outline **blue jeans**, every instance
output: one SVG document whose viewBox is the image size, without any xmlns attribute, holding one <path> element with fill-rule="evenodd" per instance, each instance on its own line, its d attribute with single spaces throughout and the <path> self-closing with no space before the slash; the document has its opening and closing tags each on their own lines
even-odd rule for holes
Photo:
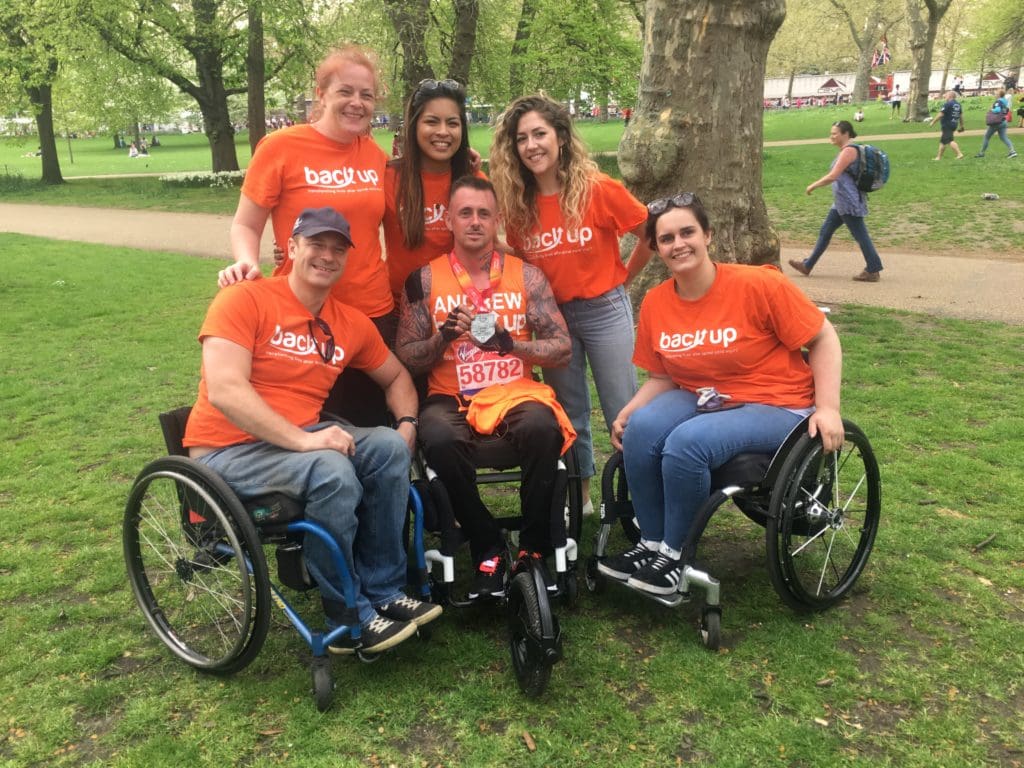
<svg viewBox="0 0 1024 768">
<path fill-rule="evenodd" d="M 410 456 L 408 447 L 397 432 L 386 427 L 366 428 L 342 425 L 355 438 L 355 454 L 350 457 L 333 450 L 291 452 L 262 441 L 222 448 L 197 459 L 219 474 L 241 499 L 276 491 L 305 500 L 305 519 L 323 526 L 339 545 L 353 578 L 359 622 L 365 625 L 376 616 L 375 606 L 385 605 L 400 597 L 406 578 L 406 555 L 402 535 L 408 500 Z M 315 536 L 305 536 L 304 555 L 308 570 L 317 583 L 325 602 L 344 603 L 339 577 L 325 546 Z M 313 431 L 329 426 L 320 423 L 307 429 Z M 337 623 L 337 617 L 328 616 L 329 623 Z"/>
<path fill-rule="evenodd" d="M 595 475 L 590 419 L 592 406 L 586 373 L 589 362 L 607 429 L 637 390 L 637 376 L 632 362 L 634 335 L 632 307 L 624 287 L 620 286 L 598 297 L 569 301 L 559 306 L 567 324 L 572 344 L 572 357 L 567 368 L 543 368 L 544 381 L 552 387 L 577 433 L 576 448 L 582 477 L 586 478 Z"/>
<path fill-rule="evenodd" d="M 868 233 L 863 216 L 841 215 L 832 207 L 821 227 L 817 242 L 811 255 L 802 262 L 808 269 L 812 269 L 827 248 L 834 233 L 845 223 L 848 229 L 860 247 L 866 263 L 866 271 L 870 273 L 880 272 L 883 268 L 881 260 Z"/>
<path fill-rule="evenodd" d="M 988 125 L 979 154 L 984 154 L 988 147 L 990 139 L 997 132 L 1000 139 L 1007 147 L 1010 153 L 1016 152 L 1013 146 L 1007 135 L 1007 124 L 1005 120 L 995 125 Z"/>
<path fill-rule="evenodd" d="M 681 549 L 699 508 L 710 497 L 710 473 L 740 453 L 774 453 L 792 429 L 803 417 L 783 408 L 753 404 L 714 413 L 698 414 L 696 410 L 697 395 L 684 390 L 674 390 L 662 394 L 630 416 L 623 438 L 623 451 L 626 476 L 642 537 L 650 542 L 662 542 L 673 550 Z"/>
</svg>

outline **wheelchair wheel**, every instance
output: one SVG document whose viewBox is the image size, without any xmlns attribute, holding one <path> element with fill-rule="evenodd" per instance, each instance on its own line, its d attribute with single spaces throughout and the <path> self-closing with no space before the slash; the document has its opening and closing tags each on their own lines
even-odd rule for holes
<svg viewBox="0 0 1024 768">
<path fill-rule="evenodd" d="M 217 474 L 185 457 L 169 456 L 148 464 L 136 479 L 128 499 L 123 526 L 123 550 L 132 591 L 146 619 L 163 643 L 181 660 L 202 671 L 225 674 L 244 668 L 257 656 L 268 631 L 270 616 L 270 589 L 265 558 L 256 528 L 233 492 Z"/>
<path fill-rule="evenodd" d="M 703 644 L 706 648 L 712 651 L 716 651 L 719 649 L 721 640 L 721 609 L 717 606 L 706 606 L 703 610 L 699 631 L 700 637 Z"/>
<path fill-rule="evenodd" d="M 311 664 L 311 672 L 314 698 L 318 711 L 325 712 L 331 707 L 334 691 L 334 684 L 331 672 L 331 663 L 329 657 L 315 657 Z"/>
<path fill-rule="evenodd" d="M 630 502 L 628 486 L 625 473 L 623 456 L 620 451 L 616 451 L 609 459 L 603 470 L 601 484 L 602 500 L 605 507 L 605 514 L 617 517 L 629 542 L 635 545 L 640 541 L 640 530 Z"/>
<path fill-rule="evenodd" d="M 804 435 L 785 460 L 772 493 L 766 534 L 769 572 L 774 587 L 785 603 L 797 611 L 821 611 L 833 605 L 850 590 L 867 563 L 879 524 L 881 499 L 880 480 L 876 458 L 864 433 L 852 423 L 844 421 L 845 441 L 841 451 L 825 455 L 820 440 Z"/>
<path fill-rule="evenodd" d="M 508 585 L 508 598 L 510 646 L 514 671 L 521 691 L 529 698 L 537 698 L 544 692 L 550 679 L 551 665 L 534 649 L 543 631 L 538 592 L 532 573 L 527 569 L 516 574 Z"/>
</svg>

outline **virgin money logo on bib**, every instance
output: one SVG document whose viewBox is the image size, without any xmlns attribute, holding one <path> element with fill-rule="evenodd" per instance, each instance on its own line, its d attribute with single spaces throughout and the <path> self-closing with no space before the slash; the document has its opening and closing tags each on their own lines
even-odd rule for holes
<svg viewBox="0 0 1024 768">
<path fill-rule="evenodd" d="M 349 167 L 319 170 L 304 166 L 305 183 L 311 187 L 331 189 L 345 189 L 354 185 L 376 187 L 378 186 L 378 173 L 372 169 L 356 169 Z"/>
</svg>

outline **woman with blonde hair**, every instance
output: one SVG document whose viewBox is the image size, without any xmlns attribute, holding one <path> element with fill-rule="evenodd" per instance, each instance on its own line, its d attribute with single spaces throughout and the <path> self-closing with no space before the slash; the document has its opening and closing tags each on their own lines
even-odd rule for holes
<svg viewBox="0 0 1024 768">
<path fill-rule="evenodd" d="M 530 95 L 515 100 L 499 118 L 490 154 L 490 174 L 504 218 L 508 244 L 520 257 L 544 271 L 572 337 L 572 358 L 568 368 L 544 368 L 544 380 L 553 387 L 578 434 L 576 443 L 585 493 L 589 498 L 589 479 L 595 473 L 590 422 L 591 403 L 586 373 L 589 362 L 607 427 L 635 393 L 638 381 L 631 360 L 633 352 L 633 315 L 626 287 L 650 260 L 651 250 L 643 235 L 648 211 L 620 183 L 599 171 L 574 129 L 567 108 L 543 95 Z M 639 239 L 626 264 L 620 257 L 620 237 L 633 232 Z M 585 512 L 592 511 L 592 502 L 586 501 Z"/>
<path fill-rule="evenodd" d="M 283 250 L 299 212 L 306 208 L 332 206 L 351 223 L 353 246 L 349 249 L 344 274 L 332 289 L 333 296 L 369 315 L 389 346 L 393 343 L 397 319 L 381 249 L 379 232 L 385 208 L 384 179 L 387 156 L 370 135 L 370 125 L 382 86 L 376 64 L 367 51 L 350 44 L 329 54 L 316 69 L 316 106 L 308 124 L 298 124 L 270 133 L 259 143 L 248 168 L 231 229 L 231 245 L 235 263 L 220 272 L 219 283 L 222 287 L 243 279 L 259 279 L 259 245 L 267 220 L 271 220 L 275 242 Z M 353 369 L 342 374 L 323 408 L 362 426 L 378 425 L 387 418 L 382 392 L 368 377 Z M 274 270 L 275 276 L 289 273 L 292 261 L 285 259 Z"/>
</svg>

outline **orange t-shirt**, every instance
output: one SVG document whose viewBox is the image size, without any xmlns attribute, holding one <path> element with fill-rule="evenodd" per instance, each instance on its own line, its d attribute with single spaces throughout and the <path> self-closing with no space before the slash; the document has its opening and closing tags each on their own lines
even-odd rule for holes
<svg viewBox="0 0 1024 768">
<path fill-rule="evenodd" d="M 428 374 L 428 394 L 461 395 L 467 397 L 492 384 L 513 381 L 530 373 L 521 359 L 512 355 L 500 356 L 496 353 L 481 350 L 464 335 L 447 346 L 442 359 Z M 532 338 L 532 332 L 527 328 L 525 291 L 522 260 L 505 254 L 501 279 L 491 294 L 485 297 L 485 309 L 498 315 L 498 322 L 517 340 L 526 341 Z M 431 276 L 431 293 L 425 300 L 437 333 L 451 312 L 457 305 L 472 306 L 452 270 L 448 253 L 434 259 L 423 269 L 429 269 Z"/>
<path fill-rule="evenodd" d="M 596 174 L 591 184 L 589 203 L 578 229 L 567 231 L 559 205 L 558 195 L 541 195 L 537 197 L 538 224 L 527 235 L 510 229 L 507 233 L 508 244 L 525 260 L 541 269 L 551 285 L 556 301 L 560 304 L 573 300 L 599 296 L 625 283 L 627 272 L 620 255 L 619 238 L 647 220 L 647 209 L 619 182 L 603 174 Z"/>
<path fill-rule="evenodd" d="M 220 291 L 213 300 L 199 334 L 200 342 L 209 337 L 223 338 L 245 347 L 252 353 L 251 382 L 255 390 L 271 408 L 297 426 L 304 427 L 317 423 L 323 402 L 341 371 L 348 366 L 363 370 L 375 370 L 387 360 L 389 351 L 372 322 L 366 315 L 329 297 L 319 316 L 330 328 L 335 340 L 335 350 L 330 364 L 321 359 L 325 334 L 314 324 L 315 334 L 309 333 L 312 315 L 293 293 L 285 276 L 261 280 L 238 283 Z M 199 394 L 187 424 L 183 446 L 222 447 L 256 441 L 255 437 L 237 427 L 210 403 L 204 374 L 199 385 Z"/>
<path fill-rule="evenodd" d="M 394 309 L 382 256 L 379 228 L 384 214 L 384 172 L 387 156 L 370 136 L 361 136 L 349 144 L 338 143 L 326 137 L 310 125 L 302 124 L 269 133 L 258 145 L 245 177 L 241 192 L 259 206 L 270 209 L 275 241 L 285 251 L 295 220 L 303 209 L 330 206 L 341 212 L 350 223 L 354 247 L 349 250 L 344 274 L 331 291 L 335 297 L 373 317 L 385 315 Z M 273 271 L 276 276 L 291 272 L 291 260 L 286 257 L 282 265 Z"/>
<path fill-rule="evenodd" d="M 713 386 L 739 403 L 757 403 L 795 409 L 809 408 L 814 402 L 814 386 L 811 371 L 800 350 L 823 328 L 823 313 L 781 272 L 771 265 L 760 267 L 732 264 L 717 264 L 717 274 L 710 290 L 697 301 L 685 301 L 678 296 L 671 278 L 650 290 L 642 302 L 633 362 L 653 374 L 669 376 L 677 386 L 692 392 L 703 386 Z"/>
</svg>

